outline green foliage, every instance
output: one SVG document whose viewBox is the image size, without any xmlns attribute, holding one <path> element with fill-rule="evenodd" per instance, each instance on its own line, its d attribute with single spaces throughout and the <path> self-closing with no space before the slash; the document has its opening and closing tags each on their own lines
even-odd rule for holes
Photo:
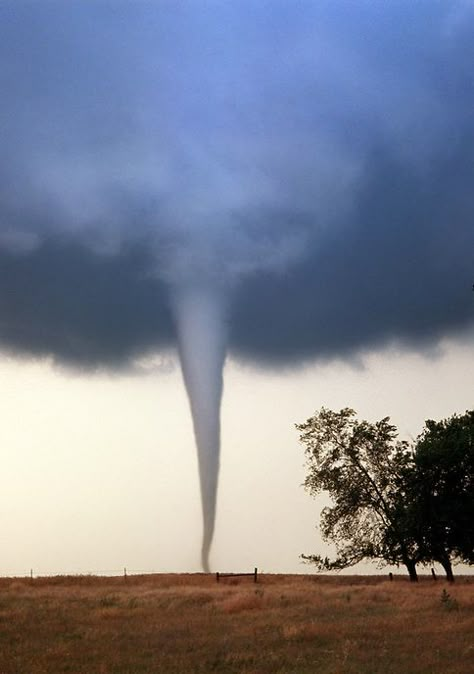
<svg viewBox="0 0 474 674">
<path fill-rule="evenodd" d="M 424 430 L 418 438 L 415 447 L 414 458 L 416 469 L 416 477 L 414 485 L 414 500 L 422 532 L 421 539 L 426 560 L 438 561 L 446 567 L 452 559 L 470 563 L 474 563 L 474 411 L 469 411 L 462 415 L 456 415 L 438 422 L 431 420 L 426 421 Z"/>
<path fill-rule="evenodd" d="M 356 420 L 354 411 L 348 408 L 335 412 L 323 408 L 303 424 L 297 425 L 307 458 L 308 473 L 303 484 L 312 496 L 326 491 L 332 499 L 332 505 L 323 509 L 320 520 L 321 537 L 336 544 L 337 556 L 335 560 L 315 555 L 303 555 L 304 559 L 316 565 L 319 570 L 338 570 L 367 559 L 377 560 L 381 564 L 405 564 L 412 580 L 416 579 L 415 565 L 436 561 L 442 565 L 449 580 L 453 580 L 452 561 L 474 562 L 474 410 L 438 422 L 429 419 L 413 447 L 397 440 L 396 428 L 385 418 L 375 423 Z"/>
<path fill-rule="evenodd" d="M 445 610 L 449 611 L 458 610 L 459 606 L 457 600 L 450 595 L 444 588 L 441 595 L 441 604 Z"/>
<path fill-rule="evenodd" d="M 408 516 L 404 514 L 403 496 L 405 491 L 405 478 L 412 460 L 407 443 L 397 441 L 397 431 L 387 417 L 375 423 L 357 420 L 353 409 L 345 408 L 337 412 L 323 408 L 303 424 L 296 425 L 300 433 L 300 440 L 305 446 L 308 470 L 304 485 L 311 495 L 315 496 L 322 491 L 328 492 L 334 504 L 323 509 L 320 520 L 320 527 L 323 539 L 332 541 L 336 545 L 337 557 L 334 561 L 316 556 L 303 556 L 306 560 L 315 563 L 320 570 L 342 569 L 366 559 L 377 560 L 381 563 L 406 564 L 414 578 L 414 565 L 418 559 L 418 545 L 411 535 Z"/>
</svg>

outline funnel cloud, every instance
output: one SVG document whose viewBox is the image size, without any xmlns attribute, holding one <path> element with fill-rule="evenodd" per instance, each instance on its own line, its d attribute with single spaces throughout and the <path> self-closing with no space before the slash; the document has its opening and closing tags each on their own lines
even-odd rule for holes
<svg viewBox="0 0 474 674">
<path fill-rule="evenodd" d="M 220 457 L 220 409 L 223 386 L 223 370 L 226 352 L 226 329 L 225 310 L 218 292 L 212 287 L 188 287 L 181 287 L 173 293 L 173 303 L 176 320 L 180 359 L 183 376 L 190 403 L 197 449 L 203 518 L 202 564 L 204 571 L 210 572 L 209 555 L 215 524 L 217 491 Z"/>
<path fill-rule="evenodd" d="M 164 350 L 177 349 L 192 412 L 198 454 L 204 521 L 203 566 L 208 569 L 215 516 L 219 458 L 219 414 L 225 356 L 276 369 L 318 360 L 356 357 L 358 353 L 392 344 L 421 351 L 432 348 L 447 336 L 471 335 L 474 319 L 471 287 L 474 279 L 474 90 L 470 65 L 474 60 L 474 6 L 464 0 L 377 3 L 336 1 L 331 3 L 241 2 L 45 2 L 4 0 L 0 5 L 0 76 L 2 84 L 0 182 L 0 350 L 15 357 L 44 358 L 82 370 L 133 368 L 140 358 Z"/>
</svg>

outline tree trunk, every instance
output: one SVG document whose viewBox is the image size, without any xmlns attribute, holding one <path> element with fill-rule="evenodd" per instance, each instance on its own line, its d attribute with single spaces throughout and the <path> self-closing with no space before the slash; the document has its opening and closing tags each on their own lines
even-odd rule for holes
<svg viewBox="0 0 474 674">
<path fill-rule="evenodd" d="M 412 582 L 418 582 L 418 579 L 415 562 L 414 562 L 410 560 L 404 562 L 405 565 L 408 571 L 410 580 Z"/>
<path fill-rule="evenodd" d="M 446 574 L 446 579 L 450 582 L 454 582 L 454 576 L 453 574 L 451 562 L 450 562 L 449 558 L 443 558 L 442 560 L 440 559 L 439 561 L 443 568 Z"/>
</svg>

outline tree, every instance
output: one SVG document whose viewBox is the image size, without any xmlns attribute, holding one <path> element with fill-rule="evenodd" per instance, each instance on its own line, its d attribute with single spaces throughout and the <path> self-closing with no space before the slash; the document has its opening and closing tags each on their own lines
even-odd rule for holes
<svg viewBox="0 0 474 674">
<path fill-rule="evenodd" d="M 406 442 L 398 442 L 396 428 L 390 424 L 388 417 L 374 423 L 356 420 L 354 410 L 347 408 L 336 412 L 323 408 L 303 424 L 296 425 L 307 457 L 308 473 L 303 486 L 314 496 L 325 490 L 330 496 L 334 504 L 323 509 L 320 520 L 322 539 L 335 542 L 337 557 L 334 561 L 316 555 L 302 557 L 317 564 L 320 569 L 342 569 L 366 559 L 372 559 L 384 564 L 405 564 L 412 582 L 417 580 L 416 565 L 421 559 L 419 546 L 415 535 L 416 523 L 410 510 L 405 507 L 406 492 L 413 459 Z"/>
<path fill-rule="evenodd" d="M 412 521 L 418 523 L 419 543 L 425 561 L 438 561 L 443 567 L 449 580 L 453 581 L 452 562 L 462 561 L 470 564 L 474 563 L 474 411 L 468 411 L 463 415 L 456 415 L 438 422 L 431 420 L 426 421 L 424 430 L 417 439 L 413 456 L 415 469 L 413 477 L 411 503 Z"/>
</svg>

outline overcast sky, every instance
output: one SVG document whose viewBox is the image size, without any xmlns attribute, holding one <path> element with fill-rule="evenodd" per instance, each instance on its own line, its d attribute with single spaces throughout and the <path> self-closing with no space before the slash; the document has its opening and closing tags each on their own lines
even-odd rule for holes
<svg viewBox="0 0 474 674">
<path fill-rule="evenodd" d="M 181 571 L 199 569 L 200 504 L 192 426 L 177 359 L 173 302 L 177 289 L 202 286 L 218 294 L 224 310 L 228 348 L 222 415 L 222 451 L 214 566 L 264 566 L 267 570 L 300 571 L 298 554 L 324 550 L 314 529 L 320 507 L 302 491 L 303 456 L 294 427 L 318 408 L 350 406 L 371 420 L 390 415 L 404 437 L 417 436 L 426 417 L 438 418 L 473 407 L 474 261 L 474 79 L 474 6 L 472 2 L 207 2 L 14 2 L 0 1 L 0 328 L 3 467 L 0 506 L 1 572 L 27 569 L 96 571 L 123 567 Z"/>
</svg>

